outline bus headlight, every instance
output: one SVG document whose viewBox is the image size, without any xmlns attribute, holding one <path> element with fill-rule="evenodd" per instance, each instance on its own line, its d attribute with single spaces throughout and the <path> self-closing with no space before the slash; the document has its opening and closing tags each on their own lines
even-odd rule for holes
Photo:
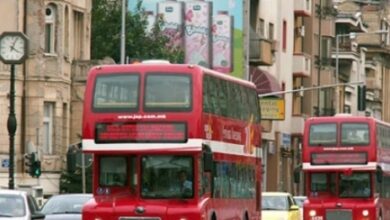
<svg viewBox="0 0 390 220">
<path fill-rule="evenodd" d="M 316 211 L 314 210 L 310 210 L 309 215 L 311 217 L 317 216 L 316 215 Z"/>
<path fill-rule="evenodd" d="M 366 217 L 369 215 L 369 211 L 367 210 L 363 210 L 362 213 L 363 216 Z"/>
</svg>

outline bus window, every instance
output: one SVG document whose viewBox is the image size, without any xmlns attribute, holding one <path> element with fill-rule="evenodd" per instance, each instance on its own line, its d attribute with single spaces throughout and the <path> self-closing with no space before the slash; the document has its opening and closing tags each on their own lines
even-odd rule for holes
<svg viewBox="0 0 390 220">
<path fill-rule="evenodd" d="M 371 188 L 370 173 L 361 173 L 355 172 L 350 175 L 340 174 L 340 180 L 339 187 L 340 197 L 369 197 L 371 194 Z"/>
<path fill-rule="evenodd" d="M 188 198 L 193 196 L 193 158 L 189 156 L 180 156 L 166 155 L 162 156 L 158 155 L 142 156 L 141 174 L 142 176 L 141 181 L 141 193 L 142 197 L 147 198 L 184 198 L 182 197 Z"/>
<path fill-rule="evenodd" d="M 337 127 L 335 123 L 328 123 L 326 124 L 314 124 L 310 126 L 309 143 L 309 145 L 313 146 L 316 145 L 335 145 L 337 142 Z"/>
<path fill-rule="evenodd" d="M 93 100 L 93 111 L 111 111 L 113 112 L 118 111 L 134 111 L 138 109 L 139 83 L 139 75 L 128 75 L 118 75 L 111 76 L 98 76 L 96 80 L 94 95 Z"/>
<path fill-rule="evenodd" d="M 341 144 L 344 145 L 368 145 L 369 143 L 369 127 L 367 123 L 343 123 L 341 126 L 341 138 L 342 136 Z"/>
<path fill-rule="evenodd" d="M 326 173 L 314 173 L 312 174 L 311 175 L 311 191 L 314 192 L 322 192 L 327 191 L 328 186 L 327 175 Z"/>
<path fill-rule="evenodd" d="M 127 166 L 127 159 L 126 157 L 118 156 L 109 156 L 105 157 L 101 157 L 100 160 L 100 169 L 99 182 L 100 186 L 123 186 L 127 185 Z"/>
<path fill-rule="evenodd" d="M 168 75 L 166 74 L 162 75 L 162 74 L 149 73 L 146 77 L 145 94 L 145 98 L 144 102 L 145 107 L 145 111 L 189 111 L 191 108 L 192 99 L 191 88 L 191 78 L 186 75 L 172 74 Z"/>
</svg>

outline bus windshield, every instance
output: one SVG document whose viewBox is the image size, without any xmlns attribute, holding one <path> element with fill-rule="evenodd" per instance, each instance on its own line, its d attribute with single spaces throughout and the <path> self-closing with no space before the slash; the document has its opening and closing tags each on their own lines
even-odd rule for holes
<svg viewBox="0 0 390 220">
<path fill-rule="evenodd" d="M 370 178 L 370 174 L 368 173 L 361 173 L 355 172 L 350 175 L 340 174 L 339 185 L 339 189 L 340 197 L 349 197 L 347 198 L 355 197 L 353 198 L 360 197 L 369 197 L 371 194 Z"/>
<path fill-rule="evenodd" d="M 159 155 L 142 156 L 141 178 L 142 184 L 141 195 L 145 198 L 157 199 L 160 198 L 189 198 L 193 196 L 193 160 L 191 156 Z"/>
<path fill-rule="evenodd" d="M 189 111 L 191 107 L 191 80 L 190 76 L 181 74 L 168 74 L 154 73 L 150 73 L 146 75 L 144 110 L 147 111 Z"/>
<path fill-rule="evenodd" d="M 115 111 L 136 111 L 138 108 L 139 84 L 139 75 L 133 74 L 116 74 L 118 75 L 97 76 L 96 82 L 94 90 L 93 105 L 93 110 L 98 112 Z"/>
<path fill-rule="evenodd" d="M 314 124 L 310 126 L 309 143 L 311 145 L 335 145 L 337 142 L 337 127 L 335 123 L 325 123 L 323 124 Z"/>
<path fill-rule="evenodd" d="M 342 145 L 365 145 L 369 144 L 369 127 L 367 123 L 343 123 L 341 126 L 341 135 L 342 139 L 341 141 Z"/>
</svg>

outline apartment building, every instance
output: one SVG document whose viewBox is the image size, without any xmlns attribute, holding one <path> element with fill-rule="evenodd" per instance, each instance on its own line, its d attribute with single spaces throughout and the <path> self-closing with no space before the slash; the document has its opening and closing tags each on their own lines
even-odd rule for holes
<svg viewBox="0 0 390 220">
<path fill-rule="evenodd" d="M 92 64 L 88 61 L 90 57 L 90 40 L 91 0 L 62 0 L 58 1 L 38 0 L 1 0 L 0 5 L 0 13 L 2 17 L 0 24 L 0 33 L 7 31 L 23 32 L 28 38 L 29 46 L 27 59 L 24 64 L 15 65 L 16 72 L 15 87 L 15 107 L 17 126 L 15 137 L 15 170 L 14 174 L 15 182 L 15 187 L 41 185 L 45 194 L 53 194 L 58 193 L 60 172 L 65 168 L 65 157 L 68 145 L 80 141 L 81 129 L 81 117 L 80 108 L 83 98 L 83 82 L 85 83 L 86 72 Z M 0 158 L 2 166 L 0 168 L 0 187 L 8 187 L 9 135 L 6 127 L 9 110 L 10 72 L 10 66 L 0 62 L 0 123 L 3 127 L 0 131 Z M 42 173 L 39 179 L 31 178 L 24 170 L 23 154 L 31 152 L 37 152 L 41 161 Z"/>
</svg>

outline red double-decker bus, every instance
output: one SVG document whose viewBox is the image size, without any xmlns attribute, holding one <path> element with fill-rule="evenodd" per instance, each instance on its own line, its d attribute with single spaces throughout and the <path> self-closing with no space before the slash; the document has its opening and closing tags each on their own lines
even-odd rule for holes
<svg viewBox="0 0 390 220">
<path fill-rule="evenodd" d="M 371 117 L 355 116 L 341 114 L 333 117 L 316 117 L 307 119 L 305 123 L 302 153 L 302 167 L 304 175 L 305 189 L 308 200 L 304 204 L 304 220 L 363 220 L 390 219 L 390 125 L 384 122 Z"/>
<path fill-rule="evenodd" d="M 94 67 L 88 74 L 84 103 L 82 140 L 83 150 L 93 155 L 93 191 L 94 199 L 84 206 L 82 215 L 84 220 L 139 220 L 177 220 L 260 219 L 261 184 L 261 138 L 259 106 L 255 84 L 242 80 L 195 65 L 180 64 L 142 63 L 125 65 L 107 65 Z"/>
</svg>

